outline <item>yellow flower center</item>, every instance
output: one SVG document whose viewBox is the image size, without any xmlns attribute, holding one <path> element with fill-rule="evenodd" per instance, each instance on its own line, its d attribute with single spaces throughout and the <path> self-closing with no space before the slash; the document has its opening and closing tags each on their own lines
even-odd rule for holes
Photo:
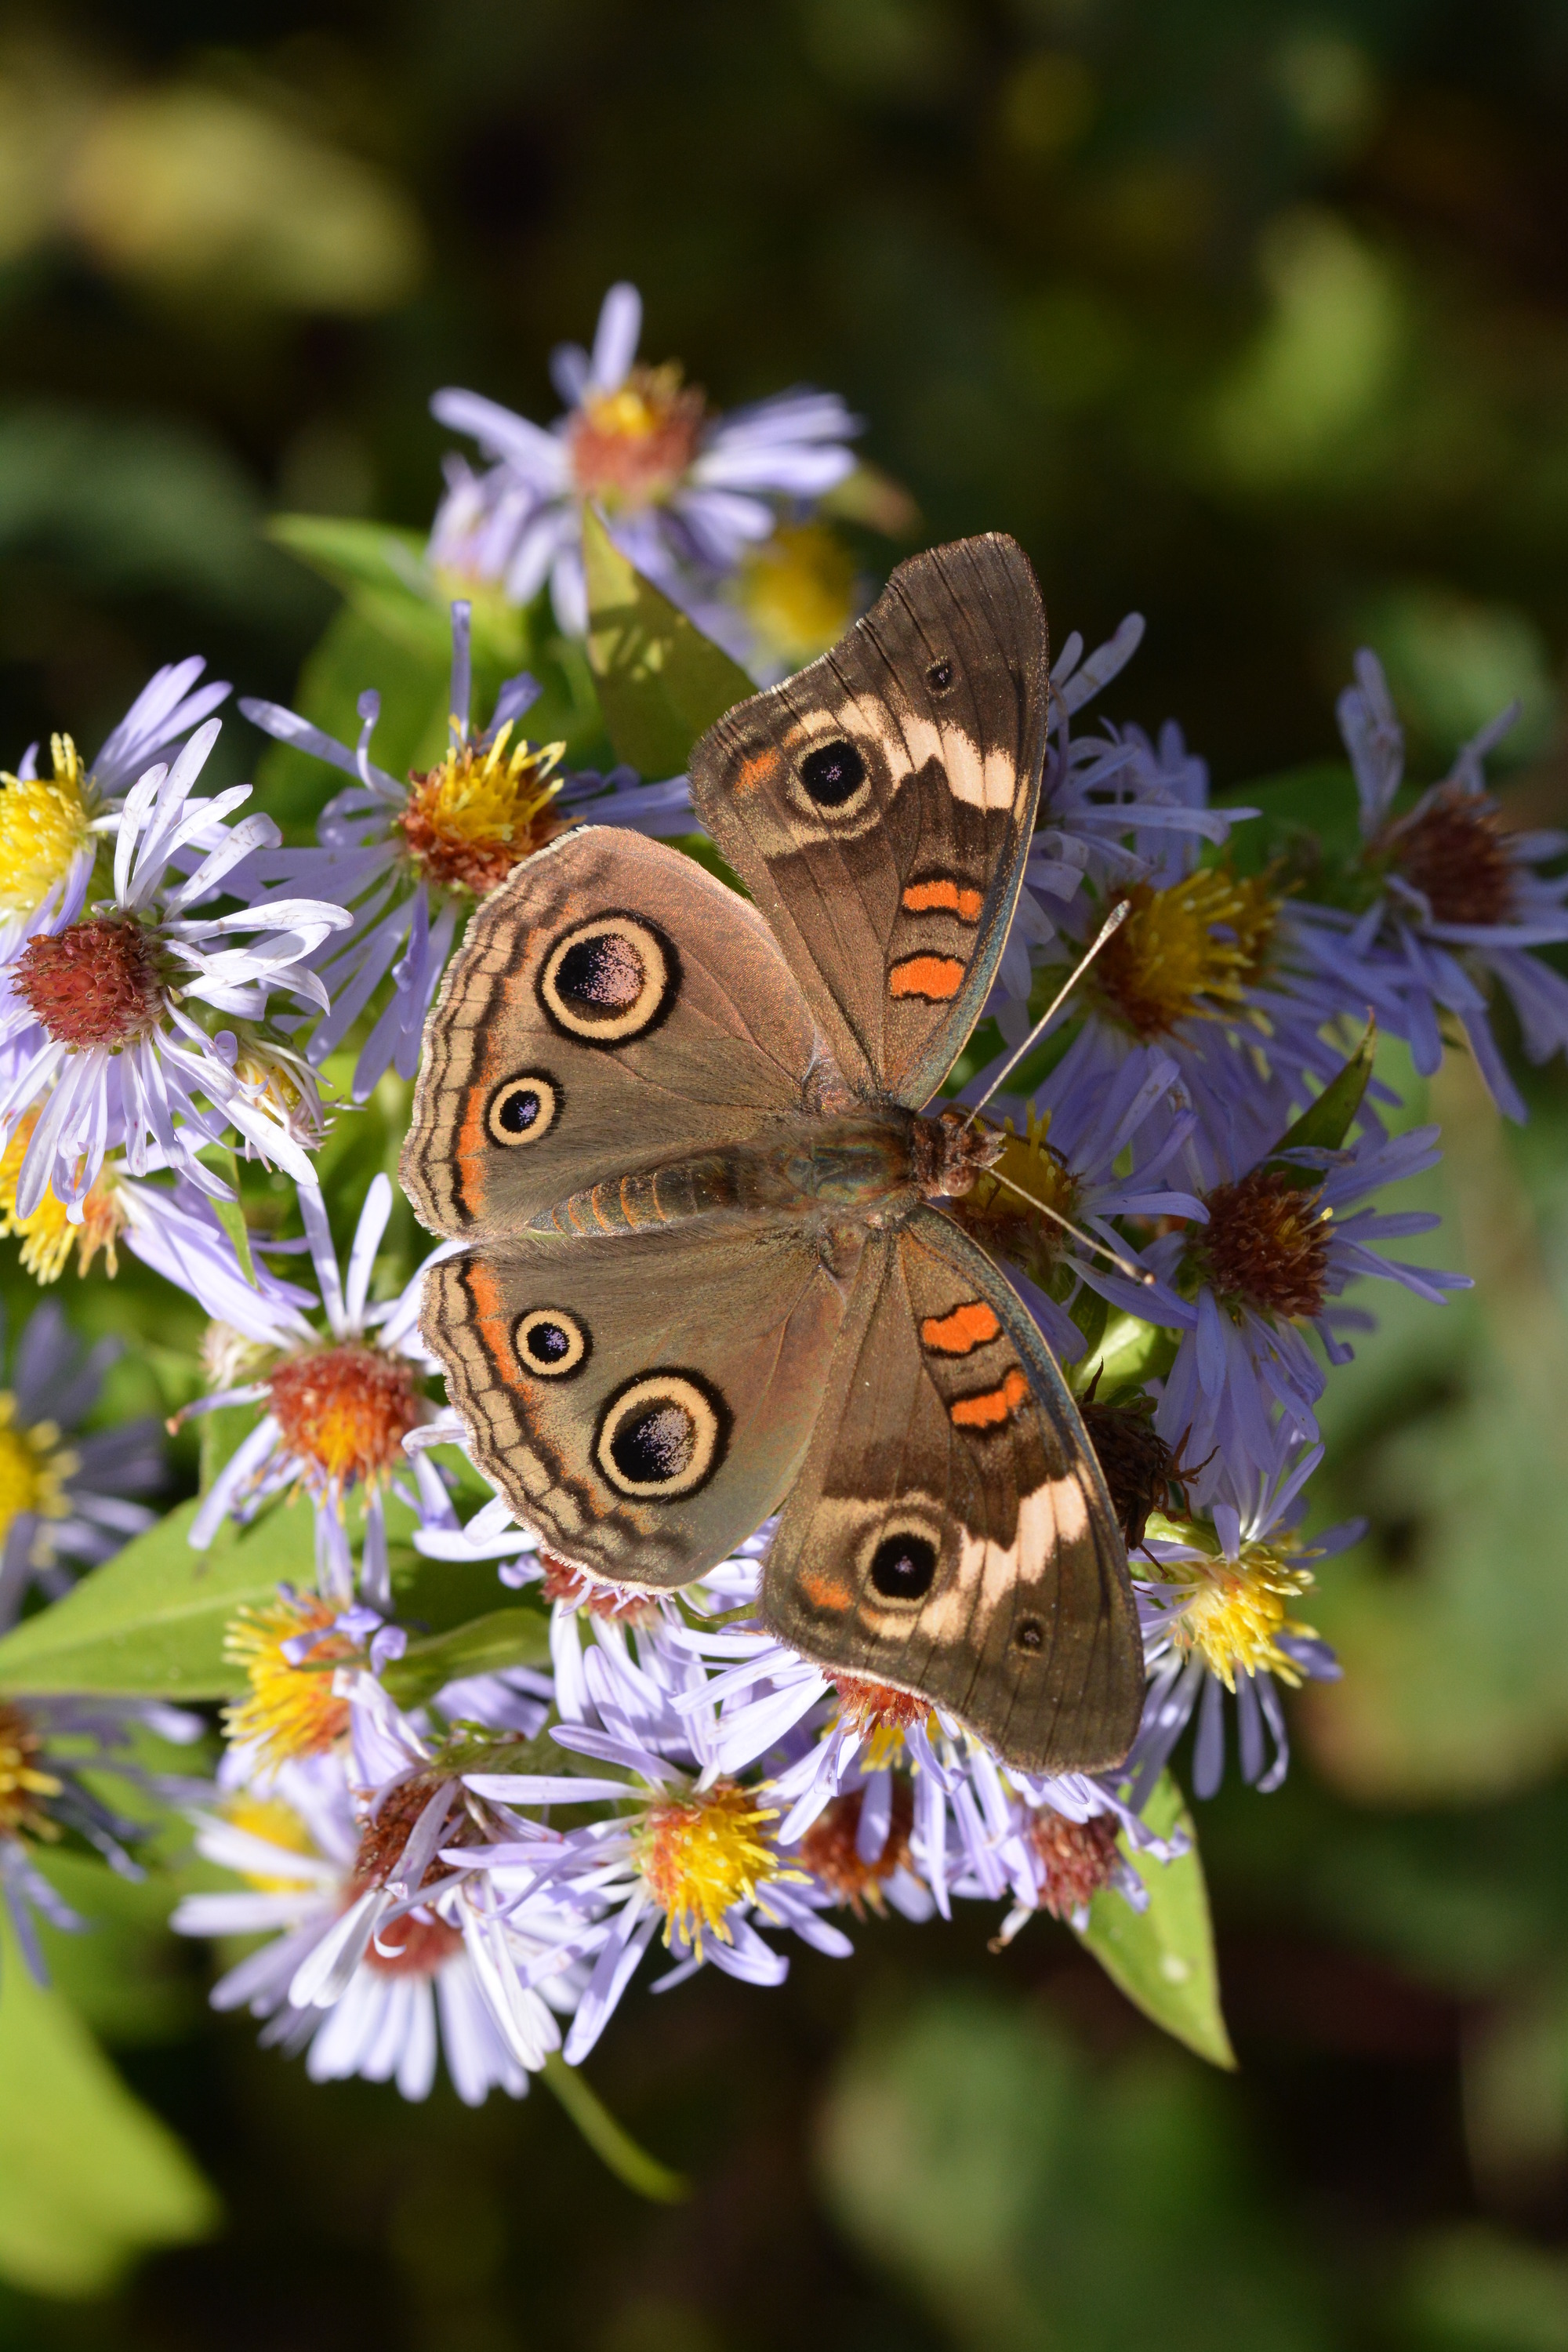
<svg viewBox="0 0 1568 2352">
<path fill-rule="evenodd" d="M 615 392 L 589 394 L 574 420 L 567 436 L 574 475 L 580 494 L 614 511 L 641 509 L 668 499 L 694 459 L 701 434 L 706 402 L 699 387 L 683 385 L 679 364 L 670 362 L 656 367 L 637 365 Z"/>
<path fill-rule="evenodd" d="M 1062 1255 L 1062 1228 L 1020 1196 L 1020 1192 L 1067 1218 L 1074 1217 L 1078 1187 L 1075 1179 L 1047 1140 L 1050 1112 L 1039 1118 L 1030 1105 L 1026 1133 L 1016 1134 L 1010 1118 L 1005 1122 L 1004 1149 L 993 1170 L 981 1172 L 968 1193 L 949 1205 L 949 1213 L 988 1249 L 1012 1260 L 1042 1287 L 1047 1286 Z"/>
<path fill-rule="evenodd" d="M 781 525 L 770 539 L 747 552 L 738 582 L 738 598 L 764 651 L 793 667 L 808 662 L 838 640 L 854 615 L 854 565 L 848 551 L 826 525 L 811 523 Z"/>
<path fill-rule="evenodd" d="M 8 1392 L 0 1393 L 0 1541 L 19 1514 L 30 1512 L 48 1520 L 68 1517 L 71 1507 L 63 1485 L 79 1465 L 77 1455 L 60 1446 L 60 1430 L 56 1423 L 46 1421 L 23 1429 L 13 1424 L 16 1400 Z"/>
<path fill-rule="evenodd" d="M 68 873 L 74 859 L 89 844 L 90 817 L 88 783 L 75 745 L 68 735 L 51 738 L 53 774 L 49 779 L 21 780 L 6 772 L 0 772 L 0 910 L 10 917 L 32 913 Z"/>
<path fill-rule="evenodd" d="M 1198 870 L 1163 891 L 1141 883 L 1127 894 L 1131 911 L 1090 968 L 1099 994 L 1128 1028 L 1144 1040 L 1170 1034 L 1184 1018 L 1217 1018 L 1241 1010 L 1246 986 L 1258 977 L 1268 954 L 1280 903 L 1265 877 L 1237 877 L 1222 866 Z"/>
<path fill-rule="evenodd" d="M 703 1794 L 661 1801 L 649 1807 L 636 1838 L 637 1865 L 648 1892 L 667 1915 L 664 1939 L 668 1946 L 678 1932 L 700 1958 L 705 1932 L 731 1941 L 726 1915 L 735 1904 L 754 1899 L 758 1887 L 781 1877 L 800 1875 L 782 1869 L 775 1851 L 760 1832 L 762 1824 L 778 1818 L 776 1809 L 757 1807 L 752 1793 L 722 1780 Z"/>
<path fill-rule="evenodd" d="M 536 748 L 522 738 L 509 751 L 513 722 L 507 721 L 486 747 L 463 743 L 431 771 L 412 775 L 406 809 L 396 822 L 413 862 L 437 887 L 464 890 L 479 898 L 504 881 L 514 866 L 561 831 L 561 822 L 550 806 L 563 780 L 547 781 L 565 749 L 563 742 Z"/>
<path fill-rule="evenodd" d="M 1291 1565 L 1283 1550 L 1260 1543 L 1247 1543 L 1238 1562 L 1221 1559 L 1167 1564 L 1162 1572 L 1168 1581 L 1186 1591 L 1173 1607 L 1172 1639 L 1176 1649 L 1186 1655 L 1198 1654 L 1229 1691 L 1235 1691 L 1237 1673 L 1253 1675 L 1264 1668 L 1294 1687 L 1302 1680 L 1300 1667 L 1277 1643 L 1281 1630 L 1310 1638 L 1313 1629 L 1287 1617 L 1288 1603 L 1310 1588 L 1314 1580 L 1309 1569 Z"/>
<path fill-rule="evenodd" d="M 328 1749 L 348 1730 L 349 1703 L 334 1695 L 332 1662 L 353 1656 L 353 1645 L 345 1637 L 329 1634 L 304 1665 L 296 1665 L 284 1654 L 283 1643 L 300 1635 L 326 1633 L 337 1612 L 319 1597 L 280 1595 L 277 1601 L 258 1609 L 243 1608 L 226 1630 L 225 1653 L 244 1668 L 249 1685 L 248 1696 L 225 1709 L 226 1730 L 232 1740 L 257 1744 L 262 1764 L 270 1768 Z"/>
<path fill-rule="evenodd" d="M 86 1275 L 100 1250 L 105 1256 L 105 1271 L 111 1279 L 118 1273 L 117 1240 L 127 1221 L 118 1197 L 118 1178 L 106 1165 L 83 1202 L 80 1223 L 71 1224 L 66 1208 L 48 1188 L 36 1209 L 24 1219 L 16 1215 L 16 1196 L 22 1163 L 39 1113 L 31 1111 L 19 1122 L 0 1159 L 0 1237 L 22 1236 L 21 1265 L 44 1286 L 60 1277 L 74 1247 L 78 1252 L 78 1275 Z"/>
<path fill-rule="evenodd" d="M 304 1823 L 291 1807 L 278 1799 L 242 1792 L 228 1798 L 223 1810 L 233 1826 L 282 1851 L 313 1856 L 318 1851 Z M 296 1892 L 300 1881 L 293 1877 L 247 1871 L 238 1874 L 247 1885 L 261 1892 Z"/>
<path fill-rule="evenodd" d="M 55 1839 L 60 1834 L 58 1826 L 43 1812 L 37 1800 L 61 1794 L 63 1784 L 56 1776 L 39 1769 L 37 1761 L 45 1744 L 44 1736 L 29 1720 L 21 1708 L 14 1705 L 0 1705 L 0 1835 L 15 1835 L 24 1831 L 37 1838 Z"/>
</svg>

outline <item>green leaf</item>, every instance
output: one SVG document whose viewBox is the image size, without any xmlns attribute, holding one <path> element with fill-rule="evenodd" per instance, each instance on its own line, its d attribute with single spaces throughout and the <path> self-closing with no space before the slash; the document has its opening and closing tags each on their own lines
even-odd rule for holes
<svg viewBox="0 0 1568 2352">
<path fill-rule="evenodd" d="M 1173 1363 L 1181 1335 L 1178 1331 L 1146 1321 L 1123 1310 L 1113 1310 L 1107 1318 L 1100 1339 L 1071 1370 L 1073 1391 L 1080 1396 L 1098 1376 L 1097 1402 L 1110 1404 L 1130 1391 L 1141 1391 L 1148 1381 L 1166 1375 Z"/>
<path fill-rule="evenodd" d="M 612 2173 L 634 2192 L 654 2201 L 671 2203 L 682 2201 L 691 2193 L 688 2180 L 643 2151 L 607 2111 L 577 2069 L 568 2065 L 557 2051 L 546 2055 L 542 2076 L 584 2138 Z"/>
<path fill-rule="evenodd" d="M 647 777 L 667 778 L 685 770 L 694 742 L 719 717 L 756 691 L 754 681 L 635 569 L 614 543 L 603 521 L 592 509 L 584 509 L 584 545 L 590 620 L 588 648 L 606 724 L 616 754 Z"/>
<path fill-rule="evenodd" d="M 384 1669 L 382 1680 L 397 1705 L 407 1709 L 421 1704 L 447 1683 L 464 1677 L 497 1672 L 510 1667 L 548 1665 L 550 1658 L 550 1619 L 537 1609 L 512 1607 L 492 1612 L 447 1632 L 410 1643 L 403 1657 Z"/>
<path fill-rule="evenodd" d="M 232 1148 L 222 1144 L 203 1147 L 196 1157 L 232 1188 L 233 1199 L 212 1199 L 211 1206 L 226 1236 L 230 1239 L 245 1279 L 252 1288 L 259 1287 L 251 1252 L 249 1233 L 239 1197 L 240 1179 L 237 1159 Z"/>
<path fill-rule="evenodd" d="M 1215 2066 L 1233 2070 L 1236 2063 L 1221 2010 L 1208 1899 L 1191 1817 L 1178 1787 L 1168 1774 L 1162 1776 L 1143 1813 L 1148 1826 L 1162 1839 L 1182 1829 L 1194 1840 L 1186 1853 L 1167 1864 L 1127 1849 L 1127 1856 L 1150 1893 L 1147 1909 L 1137 1913 L 1114 1888 L 1102 1890 L 1094 1899 L 1080 1939 L 1124 1994 L 1157 2025 Z"/>
<path fill-rule="evenodd" d="M 211 2234 L 220 2220 L 217 2200 L 182 2147 L 158 2118 L 133 2098 L 60 1992 L 41 1990 L 26 1973 L 7 1922 L 0 1925 L 0 2109 L 5 2119 L 0 2137 L 0 2274 L 18 2288 L 67 2298 L 100 2294 L 111 2285 L 141 2252 L 156 2246 L 189 2242 Z"/>
<path fill-rule="evenodd" d="M 384 596 L 409 598 L 445 608 L 438 586 L 425 560 L 425 541 L 420 534 L 363 520 L 303 514 L 280 514 L 268 518 L 264 535 L 346 593 L 357 588 L 368 588 Z"/>
<path fill-rule="evenodd" d="M 1320 1172 L 1282 1160 L 1279 1155 L 1298 1149 L 1340 1150 L 1359 1110 L 1372 1073 L 1377 1041 L 1376 1017 L 1371 1017 L 1360 1044 L 1346 1063 L 1284 1135 L 1266 1163 L 1303 1191 L 1314 1188 L 1322 1181 Z"/>
<path fill-rule="evenodd" d="M 208 1552 L 193 1551 L 186 1538 L 199 1505 L 186 1502 L 85 1578 L 57 1602 L 26 1620 L 0 1641 L 0 1689 L 97 1691 L 201 1701 L 236 1696 L 247 1687 L 243 1672 L 223 1654 L 223 1633 L 238 1607 L 270 1601 L 280 1580 L 310 1584 L 314 1579 L 313 1526 L 310 1505 L 303 1501 L 274 1507 L 249 1530 L 224 1528 Z"/>
</svg>

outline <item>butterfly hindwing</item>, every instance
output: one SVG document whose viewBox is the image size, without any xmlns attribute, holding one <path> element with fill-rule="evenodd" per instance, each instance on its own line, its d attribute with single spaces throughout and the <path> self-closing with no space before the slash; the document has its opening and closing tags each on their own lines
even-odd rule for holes
<svg viewBox="0 0 1568 2352">
<path fill-rule="evenodd" d="M 763 1615 L 773 1633 L 822 1666 L 915 1691 L 981 1735 L 1007 1760 L 1038 1773 L 1117 1763 L 1137 1730 L 1143 1687 L 1142 1649 L 1124 1553 L 1094 1453 L 1058 1368 L 1017 1297 L 980 1249 L 938 1212 L 921 1208 L 903 1229 L 868 1239 L 833 1357 L 821 1418 L 765 1564 Z"/>
<path fill-rule="evenodd" d="M 677 851 L 617 827 L 584 827 L 566 834 L 521 865 L 478 909 L 429 1020 L 402 1177 L 418 1214 L 430 1229 L 453 1238 L 504 1235 L 570 1192 L 747 1138 L 770 1118 L 801 1106 L 803 1080 L 819 1049 L 812 1016 L 767 927 L 752 908 Z"/>
<path fill-rule="evenodd" d="M 474 1459 L 551 1552 L 599 1578 L 653 1591 L 684 1585 L 731 1554 L 776 1507 L 796 1474 L 816 1419 L 826 1366 L 842 1312 L 842 1292 L 796 1224 L 776 1220 L 720 1225 L 697 1220 L 644 1232 L 569 1237 L 530 1234 L 474 1247 L 435 1266 L 426 1280 L 422 1331 L 447 1371 L 450 1397 L 466 1422 Z"/>
<path fill-rule="evenodd" d="M 692 794 L 705 824 L 771 923 L 844 1074 L 862 1096 L 889 1095 L 915 1108 L 931 1097 L 978 1018 L 1005 942 L 1037 806 L 1047 729 L 1048 646 L 1045 611 L 1029 562 L 1013 540 L 995 534 L 921 555 L 898 567 L 881 598 L 831 652 L 784 683 L 737 707 L 704 736 L 691 758 Z"/>
</svg>

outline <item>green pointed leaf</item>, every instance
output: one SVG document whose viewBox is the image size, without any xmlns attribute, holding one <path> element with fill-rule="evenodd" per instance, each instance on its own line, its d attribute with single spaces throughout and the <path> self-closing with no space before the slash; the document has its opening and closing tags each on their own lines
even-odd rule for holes
<svg viewBox="0 0 1568 2352">
<path fill-rule="evenodd" d="M 239 1197 L 240 1180 L 237 1158 L 232 1148 L 222 1144 L 204 1147 L 196 1157 L 233 1190 L 233 1199 L 212 1199 L 211 1207 L 226 1236 L 230 1239 L 244 1278 L 252 1288 L 259 1287 L 251 1251 L 249 1234 Z"/>
<path fill-rule="evenodd" d="M 592 509 L 584 509 L 584 546 L 590 621 L 588 646 L 607 729 L 617 756 L 648 777 L 666 778 L 683 772 L 695 741 L 719 717 L 757 690 L 753 680 L 636 570 L 614 543 L 603 521 Z"/>
<path fill-rule="evenodd" d="M 1376 1017 L 1371 1017 L 1361 1042 L 1345 1064 L 1283 1136 L 1267 1163 L 1301 1189 L 1313 1189 L 1321 1180 L 1319 1172 L 1281 1160 L 1279 1155 L 1291 1150 L 1310 1148 L 1334 1150 L 1341 1149 L 1361 1106 L 1372 1072 L 1377 1040 Z"/>
<path fill-rule="evenodd" d="M 1128 1851 L 1128 1858 L 1149 1891 L 1149 1907 L 1139 1914 L 1112 1888 L 1095 1896 L 1081 1940 L 1123 1993 L 1158 2026 L 1213 2064 L 1229 2070 L 1237 2065 L 1221 2010 L 1208 1898 L 1191 1816 L 1176 1784 L 1168 1774 L 1162 1776 L 1143 1813 L 1149 1827 L 1163 1839 L 1182 1828 L 1194 1841 L 1184 1856 L 1167 1864 Z"/>
<path fill-rule="evenodd" d="M 654 2201 L 670 2203 L 683 2201 L 691 2192 L 688 2180 L 645 2152 L 608 2112 L 579 2071 L 568 2064 L 557 2051 L 545 2057 L 542 2076 L 585 2141 L 614 2175 L 636 2193 Z"/>
<path fill-rule="evenodd" d="M 447 1683 L 464 1677 L 497 1672 L 514 1666 L 548 1666 L 551 1658 L 549 1617 L 536 1608 L 510 1607 L 489 1612 L 446 1633 L 412 1642 L 401 1659 L 385 1667 L 381 1679 L 398 1705 L 407 1709 L 421 1704 Z"/>
<path fill-rule="evenodd" d="M 1173 1363 L 1181 1334 L 1176 1330 L 1146 1321 L 1123 1310 L 1112 1310 L 1106 1320 L 1100 1339 L 1071 1370 L 1074 1392 L 1080 1395 L 1100 1376 L 1095 1396 L 1100 1403 L 1111 1403 L 1130 1391 L 1141 1391 L 1148 1381 L 1166 1376 Z"/>
<path fill-rule="evenodd" d="M 6 2120 L 0 2135 L 0 2277 L 32 2293 L 68 2297 L 92 2295 L 110 2287 L 140 2252 L 156 2246 L 188 2242 L 212 2234 L 220 2218 L 216 2199 L 180 2144 L 160 2120 L 132 2096 L 60 1992 L 41 1990 L 26 1971 L 7 1922 L 0 1929 L 0 2111 Z"/>
<path fill-rule="evenodd" d="M 344 593 L 365 586 L 384 595 L 407 598 L 445 608 L 437 581 L 425 561 L 425 541 L 420 534 L 363 520 L 303 514 L 280 514 L 268 518 L 264 534 Z"/>
</svg>

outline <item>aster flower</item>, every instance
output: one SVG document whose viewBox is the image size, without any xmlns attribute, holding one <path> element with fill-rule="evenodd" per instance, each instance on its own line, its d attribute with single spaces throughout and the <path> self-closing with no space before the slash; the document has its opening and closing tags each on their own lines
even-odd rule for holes
<svg viewBox="0 0 1568 2352">
<path fill-rule="evenodd" d="M 16 1213 L 30 1217 L 48 1189 L 68 1208 L 86 1199 L 110 1148 L 119 1146 L 133 1176 L 155 1165 L 177 1164 L 205 1191 L 225 1190 L 195 1155 L 233 1128 L 249 1148 L 312 1182 L 310 1158 L 272 1101 L 267 1078 L 247 1072 L 240 1036 L 231 1028 L 210 1034 L 190 1008 L 201 1005 L 248 1025 L 261 1021 L 277 989 L 324 1005 L 326 995 L 304 959 L 349 918 L 340 906 L 306 898 L 260 899 L 223 915 L 195 911 L 232 882 L 233 870 L 252 849 L 278 837 L 270 819 L 251 815 L 231 828 L 225 822 L 252 789 L 237 785 L 209 803 L 191 795 L 219 729 L 212 719 L 199 728 L 170 769 L 152 767 L 131 790 L 113 824 L 112 892 L 75 922 L 31 935 L 0 980 L 0 1043 L 27 1042 L 0 1089 L 0 1124 L 37 1113 L 16 1181 Z M 198 839 L 209 844 L 183 877 L 177 861 Z"/>
<path fill-rule="evenodd" d="M 132 784 L 214 710 L 230 691 L 226 682 L 196 685 L 205 663 L 193 657 L 157 670 L 90 761 L 84 763 L 69 734 L 50 738 L 51 774 L 37 774 L 38 744 L 29 745 L 16 774 L 0 774 L 0 963 L 8 962 L 32 934 L 77 921 L 88 891 L 105 819 L 116 810 Z"/>
<path fill-rule="evenodd" d="M 1199 1798 L 1215 1793 L 1225 1769 L 1226 1699 L 1234 1700 L 1239 1762 L 1244 1780 L 1268 1793 L 1285 1780 L 1290 1750 L 1279 1686 L 1338 1677 L 1340 1669 L 1329 1646 L 1289 1612 L 1313 1584 L 1312 1563 L 1352 1547 L 1364 1531 L 1364 1522 L 1347 1522 L 1307 1542 L 1300 1535 L 1304 1485 L 1321 1458 L 1322 1446 L 1295 1442 L 1278 1473 L 1223 1470 L 1204 1517 L 1159 1521 L 1143 1548 L 1156 1572 L 1139 1580 L 1138 1596 L 1152 1676 L 1140 1732 L 1124 1769 L 1128 1802 L 1142 1805 L 1191 1719 L 1197 1717 L 1192 1782 Z"/>
<path fill-rule="evenodd" d="M 447 489 L 433 527 L 428 557 L 437 569 L 476 581 L 499 582 L 513 603 L 528 604 L 548 580 L 557 624 L 569 635 L 582 635 L 588 624 L 580 517 L 590 501 L 603 512 L 613 537 L 636 567 L 679 604 L 708 594 L 774 530 L 782 504 L 795 514 L 847 477 L 856 462 L 846 444 L 860 428 L 837 396 L 800 388 L 718 417 L 673 362 L 654 368 L 636 362 L 643 305 L 635 287 L 612 286 L 602 307 L 592 352 L 566 344 L 552 355 L 552 376 L 569 410 L 546 431 L 476 394 L 451 388 L 437 393 L 430 405 L 439 422 L 476 438 L 489 466 L 477 476 L 461 458 L 447 461 Z"/>
<path fill-rule="evenodd" d="M 392 990 L 357 1060 L 354 1098 L 364 1099 L 389 1065 L 408 1078 L 417 1066 L 425 1019 L 468 911 L 522 861 L 574 823 L 627 824 L 654 834 L 689 831 L 694 822 L 685 779 L 641 786 L 633 771 L 557 772 L 563 745 L 534 746 L 515 731 L 540 691 L 526 674 L 503 684 L 488 730 L 471 725 L 470 605 L 462 600 L 452 605 L 453 659 L 448 751 L 437 767 L 400 782 L 369 758 L 381 700 L 373 690 L 360 697 L 361 735 L 352 751 L 295 714 L 269 702 L 242 698 L 241 711 L 264 731 L 355 777 L 356 782 L 329 801 L 318 823 L 319 849 L 271 853 L 254 862 L 256 876 L 319 889 L 353 912 L 346 938 L 332 940 L 316 961 L 331 1005 L 310 1036 L 309 1058 L 317 1065 L 340 1045 L 390 972 Z"/>
<path fill-rule="evenodd" d="M 1568 869 L 1549 877 L 1539 870 L 1568 851 L 1568 832 L 1513 832 L 1486 785 L 1485 761 L 1519 716 L 1516 702 L 1461 749 L 1447 779 L 1428 790 L 1405 815 L 1394 814 L 1405 758 L 1403 734 L 1380 663 L 1365 649 L 1355 656 L 1355 683 L 1341 695 L 1337 714 L 1356 781 L 1363 847 L 1360 882 L 1372 894 L 1363 909 L 1318 908 L 1314 918 L 1336 932 L 1342 952 L 1369 964 L 1397 1002 L 1383 1017 L 1409 1044 L 1417 1071 L 1430 1076 L 1442 1058 L 1441 1015 L 1446 1013 L 1460 1024 L 1492 1097 L 1510 1117 L 1522 1121 L 1526 1109 L 1491 1033 L 1489 1005 L 1500 984 L 1514 1004 L 1527 1056 L 1538 1064 L 1568 1048 L 1568 982 L 1530 950 L 1568 940 Z"/>
<path fill-rule="evenodd" d="M 51 1300 L 34 1309 L 16 1342 L 9 1388 L 0 1393 L 0 1630 L 14 1622 L 34 1580 L 51 1599 L 68 1588 L 74 1570 L 96 1565 L 154 1522 L 155 1513 L 131 1498 L 156 1488 L 163 1477 L 163 1437 L 156 1423 L 143 1418 L 85 1434 L 77 1427 L 94 1404 L 107 1369 L 121 1352 L 121 1342 L 105 1339 L 87 1352 L 70 1330 L 59 1307 Z"/>
<path fill-rule="evenodd" d="M 107 1772 L 132 1787 L 164 1800 L 190 1794 L 191 1781 L 148 1769 L 131 1753 L 141 1732 L 183 1745 L 202 1735 L 201 1718 L 157 1702 L 49 1694 L 0 1700 L 0 1890 L 28 1971 L 42 1984 L 48 1979 L 34 1923 L 35 1914 L 57 1928 L 80 1932 L 87 1925 L 56 1893 L 34 1859 L 37 1850 L 72 1832 L 94 1847 L 120 1875 L 139 1879 L 143 1874 L 129 1850 L 159 1826 L 155 1819 L 127 1816 L 105 1801 L 98 1785 Z"/>
<path fill-rule="evenodd" d="M 341 1273 L 323 1204 L 315 1188 L 300 1186 L 298 1196 L 326 1332 L 301 1311 L 300 1289 L 270 1279 L 251 1290 L 234 1264 L 226 1297 L 225 1325 L 258 1352 L 242 1368 L 248 1375 L 219 1388 L 190 1411 L 204 1412 L 232 1404 L 259 1404 L 263 1416 L 214 1482 L 192 1527 L 190 1540 L 197 1549 L 209 1546 L 226 1516 L 247 1521 L 286 1486 L 302 1486 L 314 1499 L 318 1576 L 322 1594 L 342 1605 L 353 1597 L 354 1566 L 347 1524 L 348 1497 L 359 1490 L 365 1494 L 362 1586 L 366 1601 L 383 1609 L 391 1601 L 384 1498 L 387 1483 L 405 1460 L 403 1440 L 429 1412 L 418 1381 L 432 1368 L 416 1329 L 424 1268 L 397 1297 L 375 1306 L 369 1303 L 370 1277 L 394 1202 L 390 1180 L 379 1172 L 368 1189 L 353 1242 L 346 1276 Z"/>
</svg>

